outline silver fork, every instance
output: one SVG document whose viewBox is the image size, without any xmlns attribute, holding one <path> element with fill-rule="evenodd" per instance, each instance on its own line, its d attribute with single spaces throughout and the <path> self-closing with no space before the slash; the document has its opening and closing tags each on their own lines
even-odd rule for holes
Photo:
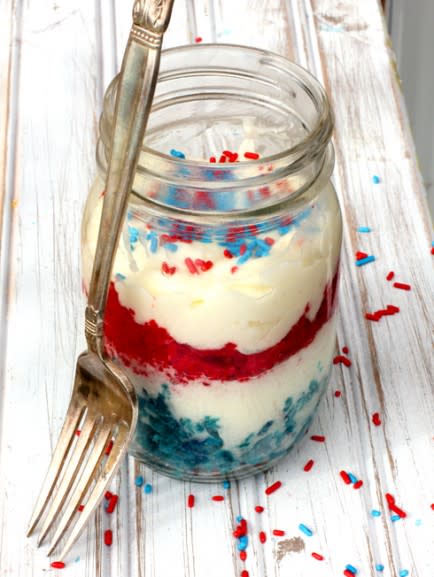
<svg viewBox="0 0 434 577">
<path fill-rule="evenodd" d="M 48 554 L 50 555 L 67 532 L 77 515 L 78 519 L 70 532 L 59 558 L 64 558 L 101 500 L 110 481 L 119 465 L 134 431 L 137 419 L 137 401 L 133 386 L 123 371 L 105 356 L 103 342 L 103 327 L 105 306 L 114 258 L 144 136 L 157 80 L 162 39 L 169 22 L 174 0 L 136 0 L 133 9 L 133 22 L 123 60 L 117 92 L 112 143 L 104 201 L 85 318 L 85 332 L 88 350 L 80 355 L 77 362 L 73 391 L 64 424 L 44 483 L 29 525 L 28 536 L 32 534 L 43 519 L 38 541 L 39 546 L 53 526 L 58 521 Z M 107 447 L 113 438 L 113 445 L 106 459 Z M 80 435 L 75 443 L 77 429 L 82 422 Z M 84 499 L 84 512 L 77 512 Z"/>
</svg>

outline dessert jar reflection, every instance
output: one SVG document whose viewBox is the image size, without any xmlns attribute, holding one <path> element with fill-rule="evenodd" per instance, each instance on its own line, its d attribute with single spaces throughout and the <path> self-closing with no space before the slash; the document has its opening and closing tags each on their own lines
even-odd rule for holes
<svg viewBox="0 0 434 577">
<path fill-rule="evenodd" d="M 265 470 L 283 457 L 308 429 L 328 383 L 335 340 L 335 321 L 341 235 L 341 219 L 335 191 L 329 180 L 333 163 L 331 143 L 332 117 L 326 96 L 316 80 L 302 69 L 273 54 L 243 47 L 202 45 L 174 49 L 163 53 L 158 85 L 109 288 L 104 331 L 106 353 L 125 368 L 137 390 L 140 416 L 130 452 L 153 468 L 173 477 L 203 481 L 243 477 Z M 85 288 L 89 285 L 104 193 L 104 183 L 117 80 L 107 89 L 97 152 L 98 172 L 86 204 L 82 229 L 82 267 Z"/>
</svg>

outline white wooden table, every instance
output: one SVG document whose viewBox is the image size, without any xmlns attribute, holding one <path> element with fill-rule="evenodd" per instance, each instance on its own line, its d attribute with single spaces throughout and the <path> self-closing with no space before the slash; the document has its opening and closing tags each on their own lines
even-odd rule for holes
<svg viewBox="0 0 434 577">
<path fill-rule="evenodd" d="M 120 495 L 118 508 L 110 517 L 102 509 L 57 574 L 74 577 L 223 577 L 239 576 L 245 568 L 251 577 L 327 577 L 342 575 L 347 564 L 357 567 L 359 577 L 381 575 L 374 566 L 383 563 L 385 576 L 430 577 L 434 574 L 433 362 L 432 339 L 433 316 L 432 233 L 400 89 L 379 5 L 375 0 L 177 0 L 166 46 L 196 41 L 234 42 L 266 48 L 288 56 L 308 68 L 325 84 L 335 110 L 337 163 L 334 179 L 342 205 L 345 224 L 338 346 L 348 345 L 352 367 L 336 365 L 329 391 L 310 432 L 326 436 L 325 444 L 312 441 L 308 435 L 296 451 L 269 473 L 224 488 L 220 485 L 201 486 L 170 480 L 127 461 L 112 489 Z M 77 353 L 83 349 L 79 254 L 79 222 L 84 199 L 94 172 L 94 150 L 103 90 L 116 71 L 130 23 L 130 0 L 0 0 L 0 219 L 1 241 L 0 264 L 0 577 L 57 575 L 42 550 L 23 534 L 63 420 Z M 247 519 L 250 537 L 246 563 L 241 562 L 232 533 L 238 514 Z M 372 322 L 363 316 L 389 304 L 400 306 L 400 313 Z M 384 494 L 391 493 L 408 517 L 392 522 Z M 343 469 L 364 481 L 359 491 L 344 483 L 338 473 Z M 358 268 L 354 263 L 357 249 L 376 256 L 377 262 Z M 147 496 L 133 484 L 139 468 L 154 491 Z M 263 489 L 275 480 L 282 480 L 282 488 L 267 498 Z M 101 535 L 110 526 L 115 539 L 111 548 L 104 546 Z M 393 288 L 393 281 L 411 284 L 411 292 Z M 302 522 L 314 531 L 309 538 L 297 528 Z M 185 506 L 189 493 L 196 496 L 195 508 Z M 309 473 L 302 470 L 309 458 L 316 462 Z M 266 531 L 268 541 L 261 545 L 257 533 Z M 380 414 L 381 426 L 371 423 L 374 412 Z M 226 496 L 222 503 L 210 499 L 215 493 Z M 285 531 L 285 536 L 272 537 L 273 528 Z M 393 269 L 396 278 L 389 283 L 384 277 Z M 266 507 L 262 515 L 253 511 L 256 504 Z M 360 225 L 372 228 L 370 233 L 357 232 Z M 322 554 L 324 561 L 313 559 L 311 552 Z"/>
</svg>

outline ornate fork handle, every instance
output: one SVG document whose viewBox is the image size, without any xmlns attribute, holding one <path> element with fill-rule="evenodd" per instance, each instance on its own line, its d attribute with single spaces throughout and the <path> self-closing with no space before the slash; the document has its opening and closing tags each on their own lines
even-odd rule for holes
<svg viewBox="0 0 434 577">
<path fill-rule="evenodd" d="M 133 22 L 124 56 L 117 90 L 114 128 L 113 128 L 111 152 L 103 207 L 86 312 L 85 332 L 89 349 L 103 358 L 103 319 L 111 273 L 129 196 L 131 189 L 150 111 L 158 73 L 162 37 L 169 23 L 174 0 L 136 0 L 133 10 Z"/>
<path fill-rule="evenodd" d="M 169 0 L 155 0 L 151 2 L 144 0 L 136 0 L 133 9 L 133 20 L 134 24 L 147 30 L 159 34 L 164 33 L 167 28 L 170 18 L 173 5 L 173 1 Z"/>
</svg>

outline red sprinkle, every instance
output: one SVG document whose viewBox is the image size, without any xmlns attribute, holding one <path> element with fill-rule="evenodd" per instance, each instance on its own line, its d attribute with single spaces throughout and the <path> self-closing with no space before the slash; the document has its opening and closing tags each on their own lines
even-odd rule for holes
<svg viewBox="0 0 434 577">
<path fill-rule="evenodd" d="M 191 493 L 188 497 L 187 501 L 187 505 L 189 508 L 193 508 L 195 503 L 195 496 L 192 494 Z"/>
<path fill-rule="evenodd" d="M 317 442 L 321 442 L 321 443 L 325 441 L 325 436 L 319 435 L 313 435 L 310 437 L 313 441 Z"/>
<path fill-rule="evenodd" d="M 244 155 L 245 158 L 248 159 L 256 160 L 260 158 L 260 156 L 258 153 L 252 152 L 245 152 Z"/>
<path fill-rule="evenodd" d="M 271 237 L 265 237 L 264 241 L 270 246 L 274 245 L 275 242 L 273 238 Z"/>
<path fill-rule="evenodd" d="M 347 471 L 341 470 L 339 474 L 345 483 L 349 485 L 350 483 L 351 485 L 351 480 L 349 476 L 346 472 Z"/>
<path fill-rule="evenodd" d="M 275 529 L 272 531 L 273 535 L 278 536 L 283 536 L 285 535 L 285 531 L 276 529 Z"/>
<path fill-rule="evenodd" d="M 359 480 L 355 482 L 353 486 L 354 489 L 358 489 L 363 486 L 363 481 L 361 480 Z"/>
<path fill-rule="evenodd" d="M 388 281 L 389 281 L 393 279 L 395 275 L 396 274 L 392 271 L 391 271 L 387 274 L 386 279 Z"/>
<path fill-rule="evenodd" d="M 118 497 L 116 494 L 112 494 L 107 506 L 106 511 L 109 514 L 113 513 L 118 501 Z"/>
<path fill-rule="evenodd" d="M 84 505 L 82 504 L 78 506 L 77 510 L 80 512 L 82 512 L 84 509 Z"/>
<path fill-rule="evenodd" d="M 431 248 L 431 255 L 434 255 L 434 246 L 432 247 Z"/>
<path fill-rule="evenodd" d="M 354 573 L 351 571 L 347 569 L 345 569 L 343 573 L 345 576 L 346 577 L 354 577 Z"/>
<path fill-rule="evenodd" d="M 282 486 L 282 483 L 279 481 L 277 481 L 265 489 L 265 494 L 268 495 L 272 494 Z"/>
<path fill-rule="evenodd" d="M 77 429 L 75 432 L 76 437 L 77 436 L 80 436 L 81 432 L 81 430 Z"/>
<path fill-rule="evenodd" d="M 241 573 L 241 577 L 249 577 L 249 572 L 247 570 L 243 570 Z"/>
<path fill-rule="evenodd" d="M 212 163 L 216 163 L 216 157 L 212 156 L 209 158 L 209 162 Z"/>
<path fill-rule="evenodd" d="M 401 509 L 395 504 L 395 500 L 394 496 L 389 493 L 386 493 L 385 496 L 387 502 L 390 510 L 391 511 L 398 515 L 400 516 L 398 517 L 404 518 L 407 516 L 406 512 Z"/>
<path fill-rule="evenodd" d="M 261 543 L 265 543 L 267 539 L 266 534 L 264 531 L 260 531 L 259 534 L 259 539 Z"/>
<path fill-rule="evenodd" d="M 434 509 L 434 504 L 433 502 L 430 506 L 433 511 Z"/>
<path fill-rule="evenodd" d="M 403 290 L 409 291 L 411 290 L 411 286 L 409 284 L 397 282 L 394 282 L 393 285 L 395 288 Z"/>
<path fill-rule="evenodd" d="M 379 426 L 381 425 L 381 421 L 380 416 L 378 412 L 374 412 L 372 416 L 372 421 L 375 426 Z"/>
<path fill-rule="evenodd" d="M 260 505 L 256 506 L 255 507 L 255 511 L 258 513 L 262 513 L 264 511 L 264 507 L 262 506 L 258 506 Z"/>
<path fill-rule="evenodd" d="M 247 245 L 243 243 L 240 247 L 239 251 L 240 255 L 244 255 L 245 254 L 247 249 Z"/>
<path fill-rule="evenodd" d="M 324 557 L 322 555 L 315 552 L 312 552 L 311 554 L 313 558 L 317 559 L 318 560 L 324 560 Z"/>
<path fill-rule="evenodd" d="M 245 560 L 246 562 L 247 556 L 247 552 L 245 550 L 241 550 L 239 556 L 240 560 L 244 562 Z"/>
<path fill-rule="evenodd" d="M 201 43 L 203 41 L 202 37 L 199 37 L 199 36 L 195 38 L 195 43 Z"/>
<path fill-rule="evenodd" d="M 194 263 L 202 272 L 206 272 L 207 271 L 213 267 L 213 262 L 211 261 L 204 261 L 201 259 L 195 259 Z"/>
<path fill-rule="evenodd" d="M 360 260 L 365 258 L 369 256 L 367 253 L 358 251 L 355 255 L 357 260 Z"/>
<path fill-rule="evenodd" d="M 65 568 L 65 563 L 64 563 L 60 561 L 53 561 L 50 566 L 53 568 L 57 569 L 61 569 Z"/>
<path fill-rule="evenodd" d="M 306 472 L 310 471 L 312 468 L 314 464 L 314 460 L 312 459 L 310 459 L 304 466 L 303 470 Z"/>
<path fill-rule="evenodd" d="M 167 262 L 164 261 L 161 266 L 161 268 L 162 272 L 169 275 L 173 275 L 175 272 L 176 270 L 176 266 L 170 267 Z"/>
<path fill-rule="evenodd" d="M 335 365 L 339 363 L 341 363 L 348 367 L 352 364 L 351 360 L 346 357 L 342 355 L 337 355 L 333 360 L 333 364 Z"/>
<path fill-rule="evenodd" d="M 223 253 L 226 258 L 231 259 L 233 258 L 233 254 L 227 249 L 225 249 Z"/>
<path fill-rule="evenodd" d="M 231 266 L 231 273 L 233 274 L 238 271 L 238 267 L 237 266 L 233 266 L 232 268 Z"/>
<path fill-rule="evenodd" d="M 194 263 L 190 257 L 186 257 L 184 261 L 188 269 L 191 274 L 198 274 L 198 271 Z"/>
<path fill-rule="evenodd" d="M 336 390 L 334 394 L 335 397 L 338 398 L 340 397 L 342 393 L 340 392 L 342 391 Z"/>
<path fill-rule="evenodd" d="M 110 455 L 114 443 L 113 440 L 110 440 L 105 450 L 105 455 Z"/>
<path fill-rule="evenodd" d="M 104 532 L 104 542 L 106 546 L 111 546 L 113 542 L 113 537 L 112 530 L 109 529 Z"/>
<path fill-rule="evenodd" d="M 224 496 L 220 495 L 214 495 L 216 496 L 212 496 L 212 500 L 214 501 L 221 502 L 219 501 L 224 501 Z"/>
<path fill-rule="evenodd" d="M 348 354 L 349 352 L 349 348 L 346 346 L 345 345 L 342 349 L 342 351 L 344 354 Z"/>
<path fill-rule="evenodd" d="M 107 500 L 110 500 L 112 498 L 113 494 L 109 491 L 108 490 L 105 494 L 104 498 Z"/>
</svg>

